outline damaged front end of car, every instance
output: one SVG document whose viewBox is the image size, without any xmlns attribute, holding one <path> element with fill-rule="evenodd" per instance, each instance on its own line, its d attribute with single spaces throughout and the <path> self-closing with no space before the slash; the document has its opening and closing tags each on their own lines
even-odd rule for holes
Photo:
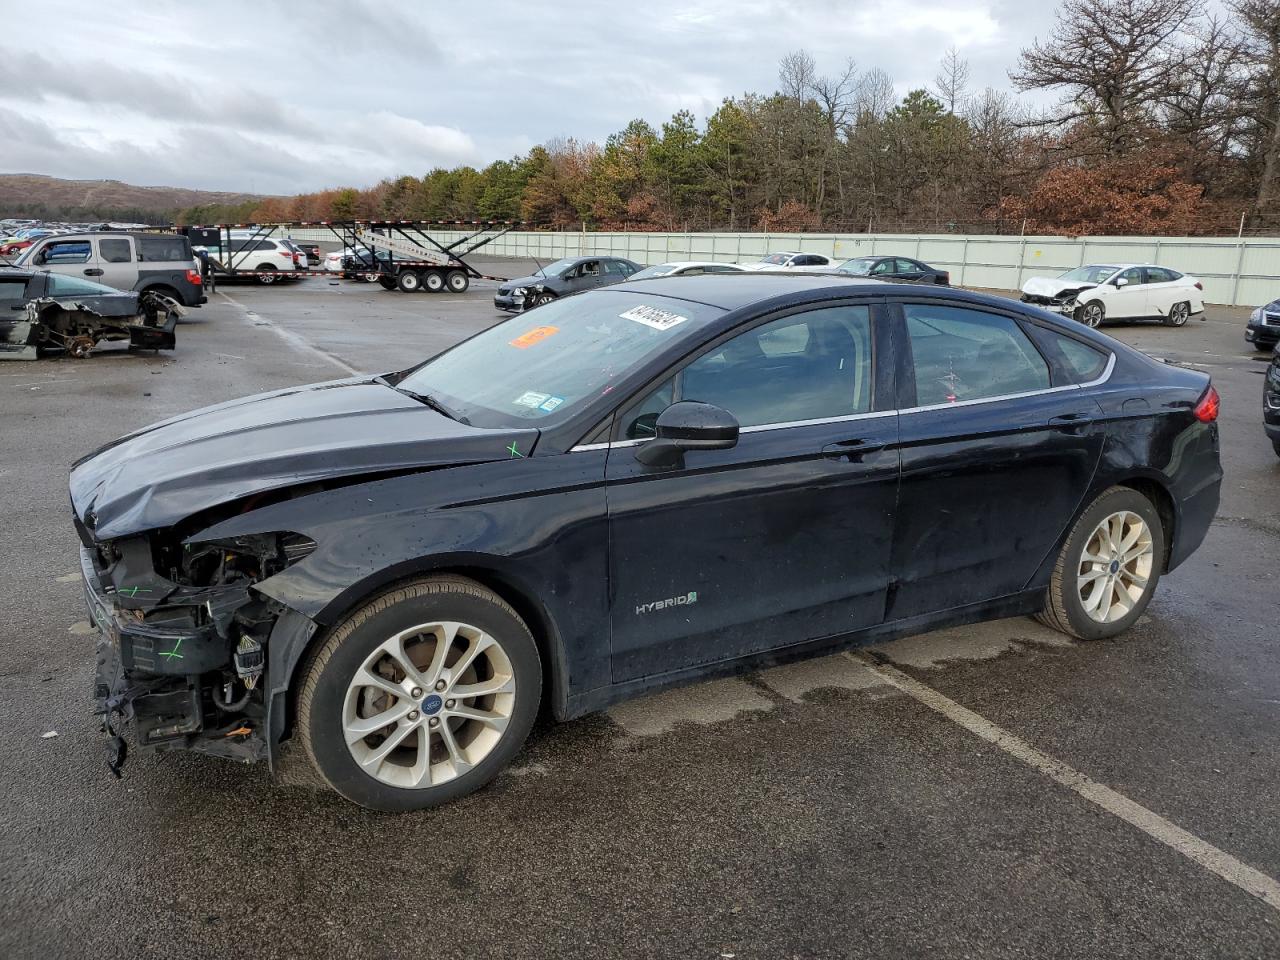
<svg viewBox="0 0 1280 960">
<path fill-rule="evenodd" d="M 265 652 L 272 629 L 286 608 L 254 591 L 254 586 L 311 554 L 316 544 L 305 536 L 286 532 L 199 542 L 174 529 L 98 543 L 89 525 L 92 516 L 76 523 L 82 539 L 80 555 L 87 607 L 98 634 L 95 692 L 96 710 L 113 742 L 112 770 L 118 773 L 126 752 L 125 732 L 130 725 L 138 747 L 189 750 L 249 763 L 268 758 L 268 696 L 261 682 L 267 665 Z"/>
<path fill-rule="evenodd" d="M 1062 290 L 1052 295 L 1047 295 L 1024 292 L 1021 297 L 1022 302 L 1032 304 L 1071 317 L 1077 309 L 1079 295 L 1088 289 L 1092 289 L 1094 285 L 1085 285 L 1080 287 Z"/>
<path fill-rule="evenodd" d="M 43 297 L 29 302 L 21 319 L 0 325 L 0 359 L 37 359 L 41 350 L 61 349 L 74 358 L 85 358 L 101 342 L 128 340 L 130 349 L 173 350 L 176 344 L 175 327 L 186 310 L 175 299 L 153 291 L 146 291 L 140 294 L 80 301 Z"/>
</svg>

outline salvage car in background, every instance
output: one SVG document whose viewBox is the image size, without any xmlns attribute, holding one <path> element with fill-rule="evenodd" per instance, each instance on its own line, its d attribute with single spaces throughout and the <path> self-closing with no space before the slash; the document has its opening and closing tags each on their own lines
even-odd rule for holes
<svg viewBox="0 0 1280 960">
<path fill-rule="evenodd" d="M 745 271 L 740 265 L 726 263 L 703 261 L 675 261 L 646 267 L 633 274 L 630 279 L 637 280 L 669 276 L 692 276 L 721 273 L 740 273 Z"/>
<path fill-rule="evenodd" d="M 1245 339 L 1258 350 L 1273 350 L 1280 341 L 1280 300 L 1275 300 L 1252 311 L 1245 330 Z"/>
<path fill-rule="evenodd" d="M 534 275 L 503 282 L 495 294 L 494 304 L 498 309 L 515 312 L 543 305 L 563 296 L 620 282 L 629 278 L 641 269 L 637 264 L 625 258 L 589 256 L 557 260 L 543 267 Z"/>
<path fill-rule="evenodd" d="M 1096 327 L 1106 320 L 1130 320 L 1155 319 L 1172 326 L 1183 326 L 1192 315 L 1203 315 L 1202 284 L 1194 277 L 1161 266 L 1134 264 L 1095 264 L 1076 268 L 1055 278 L 1032 277 L 1022 287 L 1022 300 L 1071 317 L 1089 327 Z"/>
<path fill-rule="evenodd" d="M 492 779 L 519 750 L 543 704 L 567 720 L 648 691 L 857 643 L 1029 612 L 1072 637 L 1114 637 L 1140 618 L 1160 578 L 1196 550 L 1216 513 L 1221 479 L 1216 393 L 1206 373 L 1159 362 L 1102 334 L 1006 300 L 956 290 L 822 276 L 723 275 L 642 280 L 564 298 L 492 327 L 410 370 L 275 391 L 180 415 L 111 443 L 73 466 L 70 491 L 86 595 L 99 630 L 97 706 L 116 736 L 132 721 L 138 743 L 248 761 L 268 759 L 292 735 L 331 787 L 365 807 L 405 811 L 460 797 Z"/>
<path fill-rule="evenodd" d="M 42 271 L 0 269 L 0 359 L 36 359 L 41 350 L 62 349 L 72 357 L 85 358 L 99 342 L 128 340 L 130 349 L 175 349 L 174 328 L 184 309 L 176 300 L 154 291 L 124 292 L 89 280 Z"/>
<path fill-rule="evenodd" d="M 1276 454 L 1280 457 L 1280 348 L 1276 348 L 1264 378 L 1263 405 L 1264 430 L 1271 441 Z"/>
<path fill-rule="evenodd" d="M 910 281 L 930 284 L 949 285 L 949 273 L 911 258 L 899 256 L 867 256 L 847 260 L 836 268 L 837 272 L 856 276 L 876 279 Z"/>
<path fill-rule="evenodd" d="M 175 300 L 187 307 L 197 306 L 207 301 L 201 266 L 187 237 L 175 234 L 113 231 L 62 234 L 43 238 L 23 253 L 14 265 L 27 269 L 40 270 L 93 280 L 121 291 L 152 291 Z"/>
<path fill-rule="evenodd" d="M 745 270 L 751 271 L 798 270 L 812 272 L 828 270 L 834 265 L 830 258 L 817 254 L 794 252 L 778 252 L 766 255 L 757 261 L 739 265 Z"/>
</svg>

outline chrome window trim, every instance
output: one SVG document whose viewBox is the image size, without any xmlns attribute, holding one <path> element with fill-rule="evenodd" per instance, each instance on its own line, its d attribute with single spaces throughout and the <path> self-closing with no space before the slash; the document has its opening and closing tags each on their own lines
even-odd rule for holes
<svg viewBox="0 0 1280 960">
<path fill-rule="evenodd" d="M 955 402 L 913 407 L 900 410 L 874 411 L 838 417 L 798 421 L 763 424 L 740 428 L 740 434 L 815 425 L 880 418 L 902 414 L 912 414 L 977 405 L 1083 389 L 1098 386 L 1108 381 L 1112 375 L 1116 364 L 1116 354 L 1110 351 L 1107 364 L 1101 376 L 1087 382 L 1018 393 Z M 575 445 L 570 449 L 570 453 L 635 446 L 647 442 L 649 438 Z"/>
</svg>

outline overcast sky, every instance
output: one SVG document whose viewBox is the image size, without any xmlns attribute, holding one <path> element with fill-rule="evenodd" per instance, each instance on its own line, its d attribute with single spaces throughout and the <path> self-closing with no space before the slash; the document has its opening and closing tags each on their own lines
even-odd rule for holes
<svg viewBox="0 0 1280 960">
<path fill-rule="evenodd" d="M 600 141 L 638 116 L 657 125 L 681 107 L 705 118 L 726 96 L 775 90 L 778 59 L 794 48 L 808 49 L 822 72 L 836 72 L 850 56 L 863 68 L 880 67 L 893 77 L 899 94 L 932 81 L 941 53 L 954 44 L 971 63 L 971 87 L 1009 87 L 1006 73 L 1022 47 L 1049 31 L 1056 0 L 715 0 L 556 4 L 493 0 L 471 3 L 299 0 L 294 4 L 230 1 L 116 4 L 42 0 L 8 11 L 0 37 L 0 171 L 160 185 L 286 194 L 342 185 L 366 186 L 392 174 L 422 175 L 434 166 L 483 165 L 561 135 Z"/>
</svg>

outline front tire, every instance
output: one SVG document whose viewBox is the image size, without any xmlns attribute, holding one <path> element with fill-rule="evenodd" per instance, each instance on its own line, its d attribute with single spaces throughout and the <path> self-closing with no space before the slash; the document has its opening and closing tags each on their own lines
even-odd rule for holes
<svg viewBox="0 0 1280 960">
<path fill-rule="evenodd" d="M 1077 312 L 1077 320 L 1089 328 L 1098 328 L 1105 318 L 1105 307 L 1099 301 L 1092 301 L 1079 308 Z"/>
<path fill-rule="evenodd" d="M 275 282 L 277 278 L 277 270 L 273 265 L 267 264 L 262 264 L 257 269 L 257 282 L 264 285 L 269 285 Z"/>
<path fill-rule="evenodd" d="M 549 292 L 543 292 L 536 297 L 532 302 L 532 307 L 542 306 L 551 302 L 556 299 L 555 295 Z"/>
<path fill-rule="evenodd" d="M 431 576 L 378 596 L 353 612 L 315 649 L 303 671 L 296 723 L 302 744 L 319 775 L 342 796 L 370 809 L 395 812 L 435 806 L 473 792 L 492 780 L 521 748 L 536 718 L 542 687 L 541 665 L 533 636 L 514 610 L 493 592 L 462 576 Z"/>
<path fill-rule="evenodd" d="M 1190 315 L 1190 302 L 1181 302 L 1173 305 L 1170 309 L 1169 313 L 1164 319 L 1164 323 L 1169 326 L 1180 327 L 1186 324 Z"/>
<path fill-rule="evenodd" d="M 1089 640 L 1109 638 L 1127 630 L 1142 615 L 1158 584 L 1165 557 L 1165 532 L 1157 509 L 1144 495 L 1128 487 L 1112 487 L 1097 497 L 1077 520 L 1060 552 L 1047 593 L 1045 607 L 1037 617 L 1043 624 L 1079 639 Z"/>
</svg>

